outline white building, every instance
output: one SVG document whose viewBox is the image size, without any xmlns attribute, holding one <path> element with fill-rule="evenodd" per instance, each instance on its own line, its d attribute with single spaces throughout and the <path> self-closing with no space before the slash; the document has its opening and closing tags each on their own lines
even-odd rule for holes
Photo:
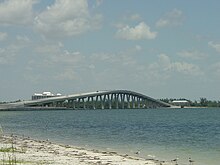
<svg viewBox="0 0 220 165">
<path fill-rule="evenodd" d="M 60 92 L 59 94 L 58 92 L 55 96 L 53 93 L 49 92 L 44 92 L 42 93 L 34 93 L 34 95 L 32 95 L 32 100 L 43 99 L 43 98 L 56 97 L 61 96 Z"/>
<path fill-rule="evenodd" d="M 173 103 L 172 104 L 176 106 L 181 106 L 183 108 L 185 106 L 189 106 L 190 105 L 189 101 L 185 100 L 175 100 L 171 102 Z"/>
</svg>

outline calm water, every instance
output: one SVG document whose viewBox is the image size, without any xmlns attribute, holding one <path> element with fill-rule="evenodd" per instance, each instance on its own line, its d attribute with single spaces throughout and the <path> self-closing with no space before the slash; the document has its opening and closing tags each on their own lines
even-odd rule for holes
<svg viewBox="0 0 220 165">
<path fill-rule="evenodd" d="M 5 132 L 29 136 L 40 139 L 49 139 L 56 142 L 70 144 L 90 148 L 94 148 L 104 150 L 111 150 L 123 153 L 127 153 L 131 155 L 140 149 L 140 156 L 148 158 L 154 156 L 161 160 L 169 160 L 174 159 L 177 155 L 180 159 L 180 165 L 188 164 L 188 158 L 192 157 L 195 161 L 194 165 L 220 165 L 220 109 L 149 109 L 147 110 L 108 110 L 56 111 L 34 111 L 0 112 L 0 122 Z"/>
</svg>

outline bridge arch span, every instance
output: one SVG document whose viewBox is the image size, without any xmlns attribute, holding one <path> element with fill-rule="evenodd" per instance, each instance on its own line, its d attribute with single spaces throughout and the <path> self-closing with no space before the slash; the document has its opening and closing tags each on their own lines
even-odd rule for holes
<svg viewBox="0 0 220 165">
<path fill-rule="evenodd" d="M 24 106 L 27 107 L 48 107 L 61 108 L 63 107 L 73 109 L 138 109 L 151 108 L 166 107 L 170 107 L 170 105 L 161 101 L 155 99 L 137 92 L 126 90 L 111 90 L 107 91 L 98 91 L 94 92 L 77 94 L 64 96 L 54 97 L 36 100 L 32 100 L 25 103 Z"/>
</svg>

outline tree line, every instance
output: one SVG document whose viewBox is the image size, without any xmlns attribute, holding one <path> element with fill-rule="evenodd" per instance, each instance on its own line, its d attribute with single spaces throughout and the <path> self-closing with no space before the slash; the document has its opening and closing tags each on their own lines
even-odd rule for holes
<svg viewBox="0 0 220 165">
<path fill-rule="evenodd" d="M 167 103 L 172 104 L 173 101 L 178 100 L 185 100 L 189 102 L 189 106 L 196 107 L 220 107 L 220 101 L 213 100 L 209 100 L 206 98 L 201 97 L 199 101 L 192 101 L 184 98 L 176 99 L 169 98 L 161 99 L 160 100 Z"/>
</svg>

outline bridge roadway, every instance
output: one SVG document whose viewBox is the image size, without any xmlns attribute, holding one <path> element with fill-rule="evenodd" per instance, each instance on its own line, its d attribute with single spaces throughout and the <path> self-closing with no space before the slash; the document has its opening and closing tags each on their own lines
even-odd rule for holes
<svg viewBox="0 0 220 165">
<path fill-rule="evenodd" d="M 127 108 L 128 109 L 133 108 L 137 109 L 146 108 L 170 107 L 170 105 L 161 101 L 157 100 L 145 95 L 136 92 L 125 90 L 113 90 L 109 91 L 100 91 L 70 95 L 65 96 L 53 97 L 42 99 L 27 101 L 24 102 L 24 107 L 51 107 L 62 108 L 62 107 L 74 109 L 123 109 Z"/>
</svg>

